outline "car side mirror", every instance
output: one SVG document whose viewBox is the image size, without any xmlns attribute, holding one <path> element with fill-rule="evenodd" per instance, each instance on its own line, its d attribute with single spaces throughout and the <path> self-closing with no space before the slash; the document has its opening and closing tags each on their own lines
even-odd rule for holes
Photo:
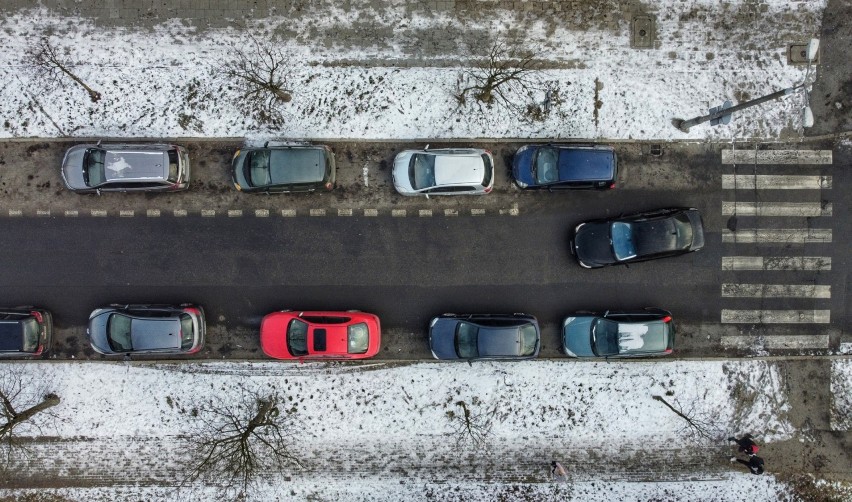
<svg viewBox="0 0 852 502">
<path fill-rule="evenodd" d="M 424 150 L 428 150 L 428 149 L 430 145 L 428 143 L 424 148 Z"/>
<path fill-rule="evenodd" d="M 96 189 L 96 193 L 99 197 L 101 194 L 101 189 L 99 188 Z"/>
</svg>

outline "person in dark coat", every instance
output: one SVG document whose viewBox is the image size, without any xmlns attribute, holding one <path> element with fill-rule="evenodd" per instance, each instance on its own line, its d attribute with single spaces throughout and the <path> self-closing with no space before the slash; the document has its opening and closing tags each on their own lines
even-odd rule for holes
<svg viewBox="0 0 852 502">
<path fill-rule="evenodd" d="M 737 443 L 739 447 L 739 451 L 748 455 L 753 455 L 757 453 L 759 449 L 758 445 L 754 442 L 752 436 L 749 434 L 745 434 L 742 438 L 738 439 L 734 437 L 729 437 L 727 441 L 732 441 Z"/>
<path fill-rule="evenodd" d="M 763 459 L 753 454 L 751 454 L 748 461 L 734 457 L 731 458 L 731 461 L 735 461 L 742 464 L 746 465 L 750 470 L 752 474 L 759 475 L 764 472 L 764 463 Z"/>
</svg>

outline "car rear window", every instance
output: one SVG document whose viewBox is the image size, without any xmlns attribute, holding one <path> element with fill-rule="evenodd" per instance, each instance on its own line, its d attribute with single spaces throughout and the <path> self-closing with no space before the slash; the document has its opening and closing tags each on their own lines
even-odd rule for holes
<svg viewBox="0 0 852 502">
<path fill-rule="evenodd" d="M 188 350 L 193 347 L 195 340 L 195 328 L 191 316 L 185 313 L 180 315 L 181 337 L 181 348 L 184 350 Z"/>
<path fill-rule="evenodd" d="M 167 155 L 169 164 L 168 177 L 168 181 L 175 184 L 178 180 L 179 170 L 179 156 L 177 150 L 172 149 L 167 152 Z"/>
<path fill-rule="evenodd" d="M 538 342 L 538 335 L 536 327 L 531 324 L 526 324 L 520 328 L 521 340 L 521 347 L 520 356 L 529 356 L 535 353 Z"/>
<path fill-rule="evenodd" d="M 486 153 L 481 155 L 485 167 L 484 172 L 484 177 L 482 183 L 483 186 L 486 187 L 490 185 L 493 174 L 493 167 L 491 162 L 491 158 Z"/>
<path fill-rule="evenodd" d="M 348 335 L 347 333 L 348 342 L 347 349 L 349 354 L 362 354 L 367 352 L 369 345 L 369 330 L 366 323 L 358 323 L 348 327 Z"/>
</svg>

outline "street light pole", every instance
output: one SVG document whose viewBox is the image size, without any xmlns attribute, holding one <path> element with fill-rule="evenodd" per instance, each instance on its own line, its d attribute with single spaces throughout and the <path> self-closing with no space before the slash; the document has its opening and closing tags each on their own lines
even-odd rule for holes
<svg viewBox="0 0 852 502">
<path fill-rule="evenodd" d="M 719 110 L 713 113 L 706 115 L 697 117 L 686 121 L 680 120 L 674 121 L 674 125 L 684 132 L 689 132 L 690 127 L 704 122 L 721 118 L 724 116 L 743 109 L 776 99 L 794 92 L 803 86 L 799 85 L 777 91 L 769 95 L 765 96 L 728 108 Z"/>
</svg>

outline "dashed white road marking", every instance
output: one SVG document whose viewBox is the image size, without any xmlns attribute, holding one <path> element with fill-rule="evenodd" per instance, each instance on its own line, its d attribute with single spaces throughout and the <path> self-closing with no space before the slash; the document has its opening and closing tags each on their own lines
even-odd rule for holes
<svg viewBox="0 0 852 502">
<path fill-rule="evenodd" d="M 91 216 L 94 217 L 106 217 L 107 215 L 107 211 L 105 210 L 91 210 Z"/>
<path fill-rule="evenodd" d="M 819 202 L 740 202 L 722 201 L 722 214 L 727 215 L 754 216 L 796 216 L 807 217 L 832 216 L 832 204 L 828 203 L 824 205 Z"/>
<path fill-rule="evenodd" d="M 831 298 L 831 285 L 825 285 L 801 284 L 796 285 L 792 284 L 738 284 L 724 283 L 721 287 L 722 297 L 742 297 L 765 298 Z"/>
<path fill-rule="evenodd" d="M 338 216 L 352 216 L 353 214 L 353 210 L 351 209 L 347 209 L 339 208 L 337 212 Z"/>
<path fill-rule="evenodd" d="M 256 209 L 254 212 L 255 217 L 260 217 L 262 218 L 269 217 L 270 213 L 271 212 L 267 209 Z"/>
<path fill-rule="evenodd" d="M 175 217 L 186 217 L 188 213 L 187 210 L 181 209 L 177 209 L 173 211 L 174 218 Z"/>
<path fill-rule="evenodd" d="M 485 214 L 485 209 L 478 208 L 470 209 L 472 217 L 473 216 L 480 216 Z"/>
<path fill-rule="evenodd" d="M 417 214 L 421 217 L 431 217 L 432 215 L 432 210 L 430 209 L 420 209 Z"/>
<path fill-rule="evenodd" d="M 49 217 L 50 215 L 50 210 L 37 210 L 36 212 L 36 216 L 41 217 Z"/>
<path fill-rule="evenodd" d="M 132 210 L 120 210 L 119 212 L 119 216 L 122 217 L 134 217 L 136 211 Z"/>
<path fill-rule="evenodd" d="M 160 217 L 162 212 L 158 209 L 148 209 L 145 214 L 149 217 Z"/>
<path fill-rule="evenodd" d="M 19 217 L 23 216 L 23 214 L 22 210 L 16 210 L 10 209 L 9 212 L 9 216 L 12 217 Z"/>
<path fill-rule="evenodd" d="M 374 217 L 378 216 L 378 210 L 376 209 L 364 209 L 364 216 L 367 217 Z"/>
<path fill-rule="evenodd" d="M 726 256 L 722 258 L 722 270 L 757 270 L 774 271 L 803 270 L 826 271 L 831 270 L 831 257 L 772 257 L 750 256 Z"/>
<path fill-rule="evenodd" d="M 326 214 L 326 210 L 322 208 L 313 208 L 315 209 L 310 209 L 310 213 L 309 211 L 310 216 L 325 216 Z"/>
<path fill-rule="evenodd" d="M 758 340 L 755 336 L 743 335 L 736 335 L 734 336 L 722 336 L 721 341 L 721 345 L 726 348 L 741 349 L 749 349 L 759 344 L 766 349 L 827 349 L 829 346 L 829 335 L 787 335 L 767 336 L 763 337 Z"/>
<path fill-rule="evenodd" d="M 784 324 L 789 323 L 793 324 L 806 323 L 830 323 L 830 310 L 735 310 L 723 309 L 721 313 L 721 323 L 728 323 L 771 324 Z"/>
<path fill-rule="evenodd" d="M 243 211 L 239 209 L 229 209 L 227 212 L 227 216 L 230 217 L 242 217 L 243 213 Z"/>
<path fill-rule="evenodd" d="M 831 229 L 816 229 L 800 228 L 798 229 L 743 229 L 733 232 L 727 229 L 723 229 L 722 238 L 722 243 L 789 243 L 793 244 L 814 243 L 828 243 L 832 242 L 832 233 Z"/>
<path fill-rule="evenodd" d="M 67 217 L 76 217 L 79 215 L 78 210 L 65 210 L 63 214 Z"/>
<path fill-rule="evenodd" d="M 405 217 L 406 215 L 406 210 L 404 209 L 392 209 L 391 213 L 393 217 Z"/>
<path fill-rule="evenodd" d="M 446 208 L 444 211 L 444 215 L 448 217 L 453 217 L 458 216 L 458 210 L 456 209 L 452 209 Z"/>
<path fill-rule="evenodd" d="M 204 217 L 215 217 L 216 211 L 214 210 L 202 210 L 201 212 L 201 216 Z"/>
<path fill-rule="evenodd" d="M 736 175 L 724 174 L 722 177 L 722 188 L 728 190 L 738 189 L 739 190 L 750 190 L 759 189 L 763 190 L 786 189 L 831 189 L 832 185 L 832 176 L 826 176 L 773 175 Z"/>
<path fill-rule="evenodd" d="M 282 217 L 295 217 L 296 215 L 296 210 L 290 209 L 283 209 L 285 210 L 281 210 L 281 213 Z"/>
<path fill-rule="evenodd" d="M 752 150 L 747 149 L 737 150 L 726 149 L 722 151 L 722 164 L 773 164 L 828 165 L 832 164 L 832 150 Z"/>
</svg>

